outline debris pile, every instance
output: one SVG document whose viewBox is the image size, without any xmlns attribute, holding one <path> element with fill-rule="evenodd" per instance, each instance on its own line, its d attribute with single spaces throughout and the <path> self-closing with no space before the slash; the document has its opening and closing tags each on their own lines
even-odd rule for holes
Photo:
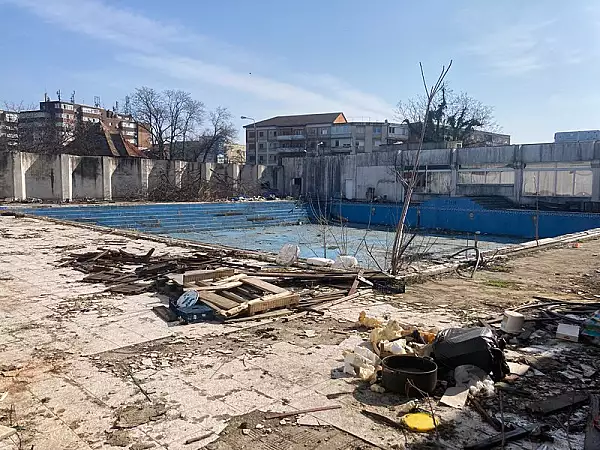
<svg viewBox="0 0 600 450">
<path fill-rule="evenodd" d="M 157 256 L 154 248 L 143 254 L 136 254 L 120 249 L 100 248 L 96 251 L 71 254 L 60 262 L 59 266 L 70 266 L 79 271 L 85 273 L 84 282 L 105 284 L 108 292 L 126 295 L 134 295 L 149 291 L 154 291 L 169 297 L 169 306 L 161 306 L 153 309 L 164 321 L 190 323 L 211 320 L 240 320 L 250 318 L 274 317 L 292 313 L 292 309 L 303 311 L 321 311 L 330 306 L 358 297 L 364 291 L 359 291 L 359 286 L 388 293 L 404 293 L 404 283 L 381 272 L 344 269 L 312 268 L 298 261 L 293 267 L 277 265 L 251 260 L 240 260 L 235 250 L 220 251 L 218 255 L 208 252 L 176 257 L 166 254 Z"/>
</svg>

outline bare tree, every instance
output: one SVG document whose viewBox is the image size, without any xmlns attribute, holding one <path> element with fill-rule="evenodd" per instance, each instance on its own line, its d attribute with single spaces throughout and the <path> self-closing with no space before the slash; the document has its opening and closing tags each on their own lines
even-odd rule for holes
<svg viewBox="0 0 600 450">
<path fill-rule="evenodd" d="M 237 130 L 232 121 L 232 115 L 227 108 L 222 107 L 218 107 L 213 111 L 209 113 L 209 121 L 210 125 L 206 127 L 198 139 L 199 145 L 196 151 L 196 160 L 200 160 L 205 163 L 209 156 L 213 156 L 223 149 L 225 145 L 233 141 L 237 134 Z"/>
<path fill-rule="evenodd" d="M 175 157 L 184 158 L 185 142 L 190 134 L 201 125 L 204 115 L 204 106 L 202 102 L 193 99 L 190 93 L 180 90 L 167 90 L 160 92 L 148 87 L 143 87 L 135 90 L 131 97 L 132 115 L 150 134 L 154 150 L 154 156 L 163 159 L 171 159 Z"/>
<path fill-rule="evenodd" d="M 167 145 L 169 133 L 169 112 L 161 93 L 151 88 L 145 86 L 135 90 L 131 97 L 131 106 L 132 114 L 136 121 L 150 134 L 155 156 L 165 159 L 167 156 Z"/>
<path fill-rule="evenodd" d="M 406 218 L 416 183 L 417 179 L 420 157 L 425 137 L 426 127 L 422 127 L 417 151 L 416 151 L 409 179 L 401 179 L 404 189 L 404 196 L 401 216 L 396 228 L 391 258 L 391 271 L 393 275 L 397 274 L 401 266 L 401 258 L 406 246 L 403 247 Z M 443 87 L 443 82 L 452 64 L 452 59 L 447 67 L 442 67 L 441 73 L 434 85 L 430 89 L 427 85 L 422 65 L 420 65 L 422 80 L 427 99 L 423 115 L 424 123 L 428 122 L 432 105 L 436 96 Z"/>
<path fill-rule="evenodd" d="M 474 130 L 499 131 L 499 127 L 494 120 L 493 109 L 463 92 L 457 94 L 445 84 L 438 90 L 427 111 L 428 98 L 427 94 L 398 103 L 396 113 L 397 118 L 408 125 L 413 135 L 420 136 L 422 130 L 425 125 L 424 142 L 462 141 L 465 146 L 476 144 Z"/>
<path fill-rule="evenodd" d="M 17 102 L 9 101 L 3 101 L 3 109 L 10 112 L 14 112 L 18 113 L 24 111 L 32 110 L 36 109 L 36 105 L 33 103 L 27 103 L 24 101 Z"/>
</svg>

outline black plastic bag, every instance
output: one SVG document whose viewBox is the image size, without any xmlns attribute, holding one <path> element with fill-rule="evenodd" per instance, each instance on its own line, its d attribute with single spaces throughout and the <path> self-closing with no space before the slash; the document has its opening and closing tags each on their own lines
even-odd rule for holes
<svg viewBox="0 0 600 450">
<path fill-rule="evenodd" d="M 459 366 L 469 364 L 479 367 L 488 373 L 492 372 L 494 381 L 501 381 L 510 371 L 505 356 L 498 340 L 491 329 L 483 327 L 475 328 L 451 328 L 440 331 L 433 342 L 433 355 L 435 360 L 439 365 L 452 369 Z"/>
</svg>

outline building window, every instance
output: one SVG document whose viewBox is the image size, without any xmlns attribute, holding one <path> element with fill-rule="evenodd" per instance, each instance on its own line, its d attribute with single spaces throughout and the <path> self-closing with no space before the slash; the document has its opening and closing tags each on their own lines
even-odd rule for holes
<svg viewBox="0 0 600 450">
<path fill-rule="evenodd" d="M 248 134 L 248 138 L 255 138 L 255 132 L 253 131 L 249 131 Z"/>
<path fill-rule="evenodd" d="M 373 133 L 376 134 L 381 134 L 382 130 L 383 129 L 379 126 L 377 126 L 373 128 Z"/>
<path fill-rule="evenodd" d="M 334 145 L 335 147 L 339 147 L 340 146 L 340 142 L 339 140 L 335 140 L 335 144 Z"/>
<path fill-rule="evenodd" d="M 395 127 L 389 127 L 388 130 L 389 134 L 395 134 L 396 130 L 395 131 Z"/>
<path fill-rule="evenodd" d="M 264 149 L 264 144 L 263 143 L 259 143 L 259 148 L 260 150 Z"/>
<path fill-rule="evenodd" d="M 328 133 L 328 129 L 326 128 L 322 128 L 321 131 L 321 135 L 327 135 Z"/>
<path fill-rule="evenodd" d="M 277 136 L 277 132 L 275 130 L 273 133 L 274 138 L 275 137 Z"/>
<path fill-rule="evenodd" d="M 294 135 L 301 135 L 303 134 L 303 130 L 294 130 Z"/>
<path fill-rule="evenodd" d="M 262 132 L 259 132 L 259 137 L 264 137 L 264 132 L 260 131 Z"/>
<path fill-rule="evenodd" d="M 365 132 L 365 126 L 357 126 L 356 128 L 356 132 L 362 134 L 366 133 Z"/>
<path fill-rule="evenodd" d="M 259 164 L 263 164 L 264 161 L 264 157 L 263 156 L 259 156 Z"/>
</svg>

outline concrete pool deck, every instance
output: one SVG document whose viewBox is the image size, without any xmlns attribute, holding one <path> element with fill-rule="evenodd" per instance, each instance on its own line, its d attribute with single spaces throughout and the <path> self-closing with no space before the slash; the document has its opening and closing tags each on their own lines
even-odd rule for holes
<svg viewBox="0 0 600 450">
<path fill-rule="evenodd" d="M 424 435 L 408 435 L 371 421 L 359 412 L 366 407 L 375 412 L 388 413 L 394 406 L 376 401 L 381 394 L 368 394 L 351 379 L 331 376 L 342 364 L 342 352 L 364 338 L 353 326 L 361 310 L 373 316 L 386 315 L 403 323 L 440 328 L 460 326 L 530 300 L 534 294 L 550 297 L 576 295 L 565 291 L 582 291 L 587 274 L 594 273 L 600 248 L 600 240 L 587 241 L 579 248 L 563 247 L 510 261 L 504 271 L 479 271 L 475 279 L 444 278 L 409 287 L 408 293 L 395 297 L 368 292 L 359 299 L 330 308 L 324 316 L 311 316 L 287 322 L 224 324 L 207 323 L 170 328 L 149 309 L 166 301 L 155 293 L 130 296 L 107 294 L 103 285 L 82 283 L 83 274 L 59 265 L 60 258 L 71 252 L 95 250 L 98 246 L 143 252 L 156 247 L 156 252 L 182 255 L 191 252 L 189 248 L 93 229 L 28 218 L 0 217 L 0 390 L 8 393 L 0 404 L 2 425 L 9 425 L 8 410 L 12 427 L 18 425 L 22 448 L 49 449 L 199 449 L 209 444 L 214 449 L 251 448 L 323 449 L 330 442 L 344 441 L 340 448 L 399 448 L 426 439 Z M 307 426 L 264 422 L 270 433 L 254 427 L 247 435 L 228 426 L 258 410 L 287 411 L 329 405 L 341 408 L 305 415 L 300 422 L 316 424 L 313 437 L 296 444 L 297 436 Z M 436 406 L 436 413 L 454 426 L 455 437 L 446 437 L 456 446 L 496 433 L 471 411 Z M 540 379 L 556 388 L 573 384 L 550 371 Z M 0 442 L 1 450 L 19 448 L 16 435 Z M 569 447 L 559 428 L 552 448 L 565 449 Z M 573 448 L 578 448 L 583 436 L 574 432 L 570 437 Z M 512 444 L 506 448 L 532 448 L 527 440 Z M 186 445 L 185 440 L 204 436 L 201 440 Z M 304 330 L 315 330 L 315 338 L 307 337 Z M 339 397 L 331 399 L 326 395 L 340 393 Z"/>
</svg>

